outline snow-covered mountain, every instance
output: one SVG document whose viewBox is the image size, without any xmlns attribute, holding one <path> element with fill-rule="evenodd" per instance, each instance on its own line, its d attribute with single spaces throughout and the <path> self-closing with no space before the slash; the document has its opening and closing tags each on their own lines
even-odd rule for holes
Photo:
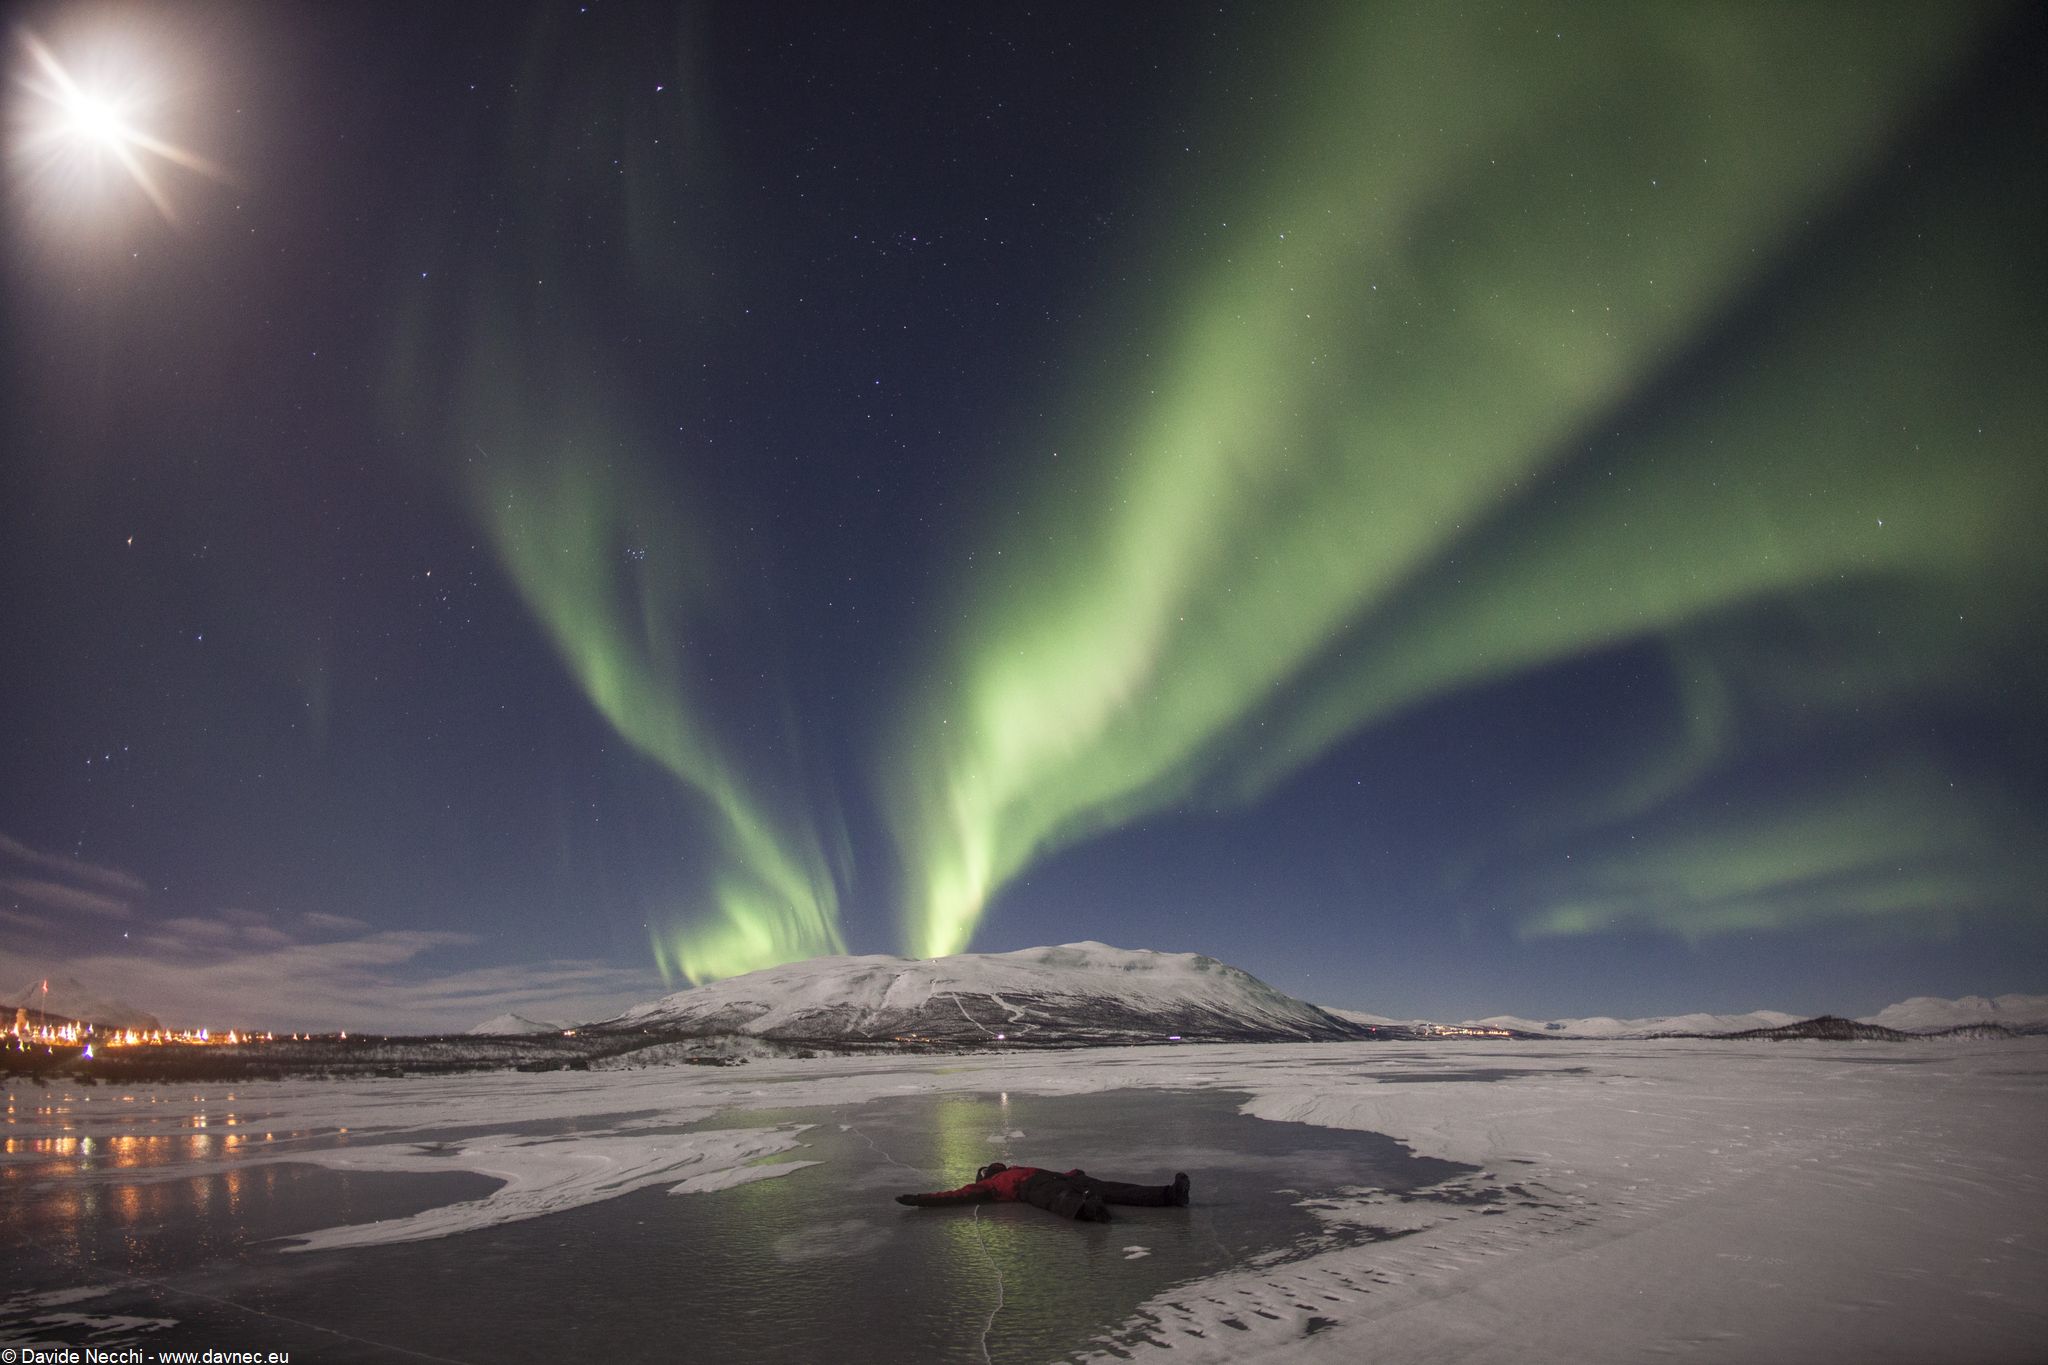
<svg viewBox="0 0 2048 1365">
<path fill-rule="evenodd" d="M 1421 1019 L 1398 1019 L 1361 1011 L 1323 1006 L 1326 1012 L 1348 1022 L 1363 1026 L 1369 1030 L 1380 1030 L 1391 1029 L 1407 1031 L 1436 1027 L 1433 1021 Z"/>
<path fill-rule="evenodd" d="M 1464 1022 L 1464 1027 L 1502 1028 L 1549 1037 L 1571 1039 L 1635 1039 L 1675 1034 L 1708 1036 L 1781 1029 L 1807 1022 L 1807 1016 L 1769 1010 L 1757 1010 L 1741 1014 L 1698 1013 L 1639 1019 L 1619 1019 L 1602 1016 L 1573 1019 L 1536 1020 L 1503 1014 Z M 1929 1033 L 1978 1025 L 1997 1025 L 2015 1032 L 2048 1032 L 2048 996 L 2011 994 L 1992 998 L 1973 996 L 1952 1000 L 1921 996 L 1898 1003 L 1855 1022 L 1904 1033 Z M 1345 1017 L 1361 1022 L 1373 1017 L 1344 1011 Z"/>
<path fill-rule="evenodd" d="M 1952 1000 L 1929 997 L 1916 997 L 1894 1004 L 1860 1021 L 1905 1032 L 1928 1032 L 1982 1024 L 1995 1024 L 2020 1032 L 2048 1032 L 2048 995 L 2007 994 L 1992 998 L 1969 996 Z"/>
<path fill-rule="evenodd" d="M 496 1036 L 537 1034 L 562 1032 L 565 1026 L 529 1018 L 508 1012 L 481 1023 L 467 1031 L 470 1036 Z"/>
<path fill-rule="evenodd" d="M 885 956 L 829 957 L 787 964 L 687 990 L 638 1007 L 598 1027 L 701 1034 L 738 1033 L 790 1040 L 882 1041 L 911 1038 L 948 1043 L 1073 1043 L 1187 1041 L 1293 1041 L 1371 1037 L 1366 1029 L 1275 990 L 1247 973 L 1205 956 L 1118 949 L 1096 941 L 994 954 L 965 954 L 926 961 Z"/>
<path fill-rule="evenodd" d="M 107 1028 L 154 1030 L 163 1027 L 155 1016 L 122 1001 L 100 997 L 73 977 L 51 977 L 46 982 L 40 979 L 13 993 L 3 1002 L 9 1024 L 17 1006 L 39 1011 L 49 1017 L 84 1022 Z"/>
<path fill-rule="evenodd" d="M 1573 1039 L 1639 1039 L 1664 1034 L 1720 1034 L 1781 1027 L 1799 1022 L 1807 1016 L 1768 1010 L 1758 1010 L 1737 1014 L 1692 1013 L 1676 1016 L 1624 1019 L 1602 1016 L 1574 1019 L 1533 1020 L 1505 1014 L 1464 1022 L 1463 1027 L 1505 1029 L 1551 1037 Z"/>
</svg>

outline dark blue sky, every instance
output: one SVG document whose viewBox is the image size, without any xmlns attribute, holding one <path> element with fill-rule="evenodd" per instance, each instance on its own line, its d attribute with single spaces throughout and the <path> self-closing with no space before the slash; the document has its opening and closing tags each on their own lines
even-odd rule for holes
<svg viewBox="0 0 2048 1365">
<path fill-rule="evenodd" d="M 1212 954 L 1318 1003 L 1433 1017 L 1778 1009 L 1866 1013 L 1903 996 L 2044 990 L 2041 431 L 2042 21 L 2031 9 L 1861 16 L 1501 5 L 1467 12 L 1303 6 L 970 8 L 46 5 L 15 9 L 0 499 L 0 989 L 61 971 L 170 1017 L 216 1008 L 261 1025 L 462 1025 L 508 1008 L 557 1017 L 806 952 L 994 951 L 1079 939 Z M 136 130 L 205 159 L 196 169 L 130 141 L 160 205 L 72 118 L 31 42 Z"/>
</svg>

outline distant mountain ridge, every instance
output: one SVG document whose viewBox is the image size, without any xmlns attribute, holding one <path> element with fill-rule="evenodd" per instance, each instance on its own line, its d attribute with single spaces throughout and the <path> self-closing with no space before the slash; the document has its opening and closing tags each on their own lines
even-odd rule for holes
<svg viewBox="0 0 2048 1365">
<path fill-rule="evenodd" d="M 1770 1010 L 1621 1019 L 1605 1016 L 1545 1020 L 1502 1014 L 1452 1024 L 1308 1004 L 1287 996 L 1246 973 L 1201 955 L 1159 953 L 1087 942 L 1001 954 L 968 954 L 928 961 L 878 956 L 811 959 L 673 994 L 587 1028 L 657 1030 L 693 1037 L 733 1035 L 782 1040 L 877 1042 L 901 1038 L 954 1045 L 991 1041 L 1054 1044 L 1158 1041 L 1176 1034 L 1189 1041 L 1408 1040 L 1481 1030 L 1560 1040 L 1644 1040 L 1666 1037 L 1865 1039 L 2048 1033 L 2048 995 L 1916 997 L 1855 1021 Z M 507 1013 L 469 1031 L 474 1034 L 540 1033 L 568 1028 Z"/>
<path fill-rule="evenodd" d="M 1787 1026 L 1800 1022 L 1804 1016 L 1777 1011 L 1757 1010 L 1739 1014 L 1697 1013 L 1623 1020 L 1605 1016 L 1574 1019 L 1537 1021 L 1510 1015 L 1499 1015 L 1464 1022 L 1463 1028 L 1502 1028 L 1541 1036 L 1577 1039 L 1643 1039 L 1672 1034 L 1725 1034 Z"/>
<path fill-rule="evenodd" d="M 1090 941 L 997 954 L 966 954 L 927 960 L 882 956 L 830 957 L 790 963 L 688 990 L 634 1008 L 593 1028 L 656 1030 L 687 1035 L 740 1034 L 774 1039 L 861 1042 L 920 1041 L 953 1045 L 986 1043 L 1062 1045 L 1170 1041 L 1305 1041 L 1371 1038 L 1371 1030 L 1287 995 L 1239 969 L 1199 954 L 1125 950 Z"/>
<path fill-rule="evenodd" d="M 1979 1025 L 1997 1025 L 2019 1033 L 2048 1031 L 2048 995 L 2007 994 L 1992 998 L 1969 996 L 1951 1000 L 1918 996 L 1889 1006 L 1860 1022 L 1910 1033 L 1932 1032 Z"/>
<path fill-rule="evenodd" d="M 1501 1014 L 1450 1025 L 1318 1006 L 1286 995 L 1238 968 L 1199 954 L 1128 950 L 1088 941 L 1000 954 L 964 954 L 932 961 L 875 956 L 811 959 L 673 994 L 588 1027 L 661 1030 L 687 1037 L 723 1033 L 792 1040 L 888 1041 L 898 1036 L 957 1045 L 988 1041 L 1045 1045 L 1160 1041 L 1178 1035 L 1188 1041 L 1287 1041 L 1390 1040 L 1433 1036 L 1447 1029 L 1505 1029 L 1517 1035 L 1572 1040 L 1734 1036 L 1824 1036 L 1841 1033 L 1833 1020 L 1763 1009 L 1736 1014 L 1699 1013 L 1632 1019 L 1606 1017 L 1537 1019 Z M 2048 1033 L 2048 995 L 2006 994 L 1997 996 L 1913 997 L 1852 1022 L 1878 1031 L 1855 1036 L 1998 1036 Z M 41 977 L 0 1000 L 9 1018 L 17 1006 L 107 1028 L 158 1029 L 158 1017 L 118 999 L 104 997 L 70 976 L 51 976 L 46 998 Z M 575 1028 L 507 1011 L 468 1030 L 471 1035 L 538 1035 Z"/>
<path fill-rule="evenodd" d="M 1843 1026 L 1851 1023 L 1868 1028 L 1852 1032 L 1856 1038 L 1905 1037 L 1952 1033 L 1971 1029 L 1998 1030 L 2008 1034 L 2048 1033 L 2048 995 L 2005 994 L 1994 998 L 1967 996 L 1952 1000 L 1921 996 L 1891 1005 L 1876 1014 L 1852 1021 L 1826 1015 L 1814 1017 L 1762 1009 L 1740 1014 L 1699 1013 L 1625 1020 L 1602 1016 L 1574 1019 L 1537 1020 L 1501 1014 L 1461 1024 L 1468 1028 L 1502 1028 L 1538 1036 L 1572 1039 L 1646 1039 L 1670 1035 L 1758 1037 L 1773 1036 L 1848 1037 Z M 1344 1011 L 1352 1019 L 1373 1018 Z"/>
<path fill-rule="evenodd" d="M 467 1031 L 469 1036 L 511 1036 L 564 1032 L 564 1025 L 537 1020 L 511 1012 L 507 1012 L 477 1025 Z"/>
<path fill-rule="evenodd" d="M 1722 1035 L 1731 1039 L 1783 1041 L 1804 1040 L 1837 1041 L 1910 1041 L 1915 1035 L 1837 1016 L 1825 1015 L 1787 1025 L 1753 1029 Z"/>
<path fill-rule="evenodd" d="M 8 1018 L 0 1026 L 10 1023 L 17 1008 L 39 1011 L 47 1017 L 87 1023 L 103 1028 L 154 1030 L 163 1028 L 157 1017 L 122 1001 L 103 998 L 90 991 L 74 977 L 40 978 L 2 1001 Z"/>
</svg>

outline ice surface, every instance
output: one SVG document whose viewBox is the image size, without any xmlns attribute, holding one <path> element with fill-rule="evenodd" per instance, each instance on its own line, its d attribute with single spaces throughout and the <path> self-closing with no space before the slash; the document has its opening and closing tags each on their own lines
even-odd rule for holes
<svg viewBox="0 0 2048 1365">
<path fill-rule="evenodd" d="M 1372 1234 L 1232 1269 L 1158 1295 L 1102 1341 L 1103 1360 L 1124 1353 L 1190 1361 L 1634 1361 L 1679 1353 L 1695 1360 L 2037 1361 L 2048 1327 L 2048 1039 L 1906 1043 L 1482 1042 L 1141 1048 L 965 1057 L 829 1058 L 616 1073 L 487 1074 L 421 1079 L 173 1089 L 19 1092 L 12 1137 L 23 1145 L 120 1131 L 141 1112 L 167 1128 L 310 1134 L 289 1156 L 358 1171 L 479 1171 L 505 1183 L 489 1196 L 313 1236 L 310 1249 L 443 1236 L 584 1207 L 638 1189 L 707 1190 L 796 1168 L 756 1164 L 796 1145 L 802 1121 L 717 1128 L 720 1113 L 779 1109 L 822 1124 L 858 1104 L 899 1095 L 1096 1093 L 1126 1088 L 1241 1092 L 1255 1117 L 1390 1134 L 1420 1153 L 1479 1166 L 1450 1200 L 1355 1188 L 1303 1203 L 1324 1222 Z M 172 1167 L 189 1173 L 268 1162 L 285 1155 L 253 1141 Z M 969 1165 L 1003 1129 L 974 1127 L 959 1160 Z M 1112 1242 L 1118 1261 L 1137 1244 Z"/>
<path fill-rule="evenodd" d="M 1176 1360 L 1627 1361 L 1674 1353 L 1702 1360 L 2017 1361 L 2038 1359 L 2048 1316 L 2048 1193 L 2036 1137 L 2048 1115 L 2048 1048 L 2031 1042 L 1989 1045 L 1771 1044 L 1660 1043 L 1466 1049 L 1461 1058 L 1521 1077 L 1491 1085 L 1413 1085 L 1365 1071 L 1306 1090 L 1268 1082 L 1248 1107 L 1260 1116 L 1384 1130 L 1423 1152 L 1474 1163 L 1564 1196 L 1572 1210 L 1441 1218 L 1433 1208 L 1420 1235 L 1310 1261 L 1280 1273 L 1236 1272 L 1148 1305 Z"/>
</svg>

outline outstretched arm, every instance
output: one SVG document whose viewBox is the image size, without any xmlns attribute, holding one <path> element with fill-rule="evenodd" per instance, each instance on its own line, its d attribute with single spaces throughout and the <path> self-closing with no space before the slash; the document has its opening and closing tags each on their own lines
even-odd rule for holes
<svg viewBox="0 0 2048 1365">
<path fill-rule="evenodd" d="M 896 1197 L 896 1202 L 907 1206 L 932 1207 L 990 1202 L 996 1199 L 996 1193 L 977 1181 L 950 1191 L 914 1194 L 903 1194 Z"/>
</svg>

